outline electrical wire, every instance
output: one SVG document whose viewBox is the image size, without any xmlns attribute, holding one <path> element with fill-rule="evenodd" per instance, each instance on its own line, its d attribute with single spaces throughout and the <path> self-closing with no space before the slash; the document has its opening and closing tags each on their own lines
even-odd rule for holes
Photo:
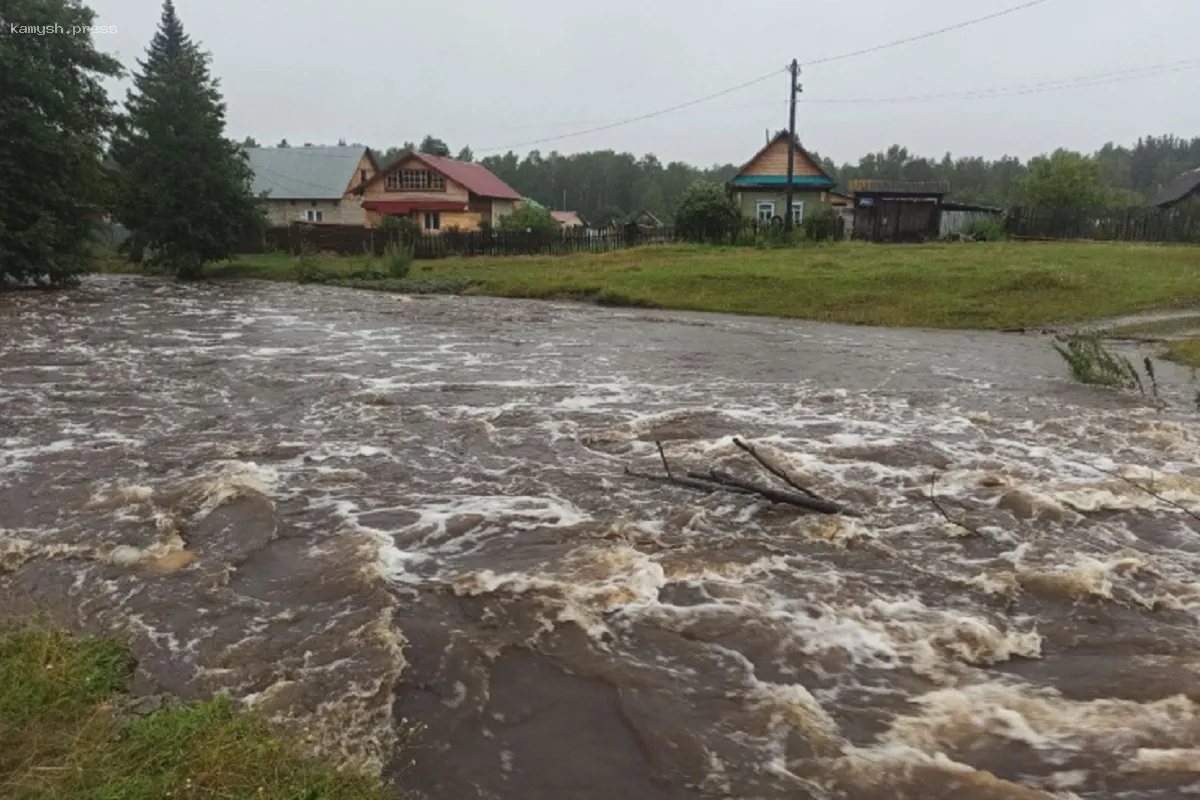
<svg viewBox="0 0 1200 800">
<path fill-rule="evenodd" d="M 783 70 L 776 69 L 762 76 L 726 89 L 689 101 L 634 117 L 619 120 L 595 127 L 560 135 L 506 145 L 481 148 L 474 152 L 481 153 L 493 152 L 531 146 L 559 140 L 577 137 L 607 130 L 664 115 L 727 95 L 778 76 Z"/>
<path fill-rule="evenodd" d="M 489 153 L 516 149 L 583 136 L 643 121 L 691 107 L 766 81 L 778 75 L 780 71 L 776 70 L 763 76 L 700 98 L 637 116 L 613 121 L 583 130 L 505 145 L 478 148 L 477 153 Z M 858 50 L 804 62 L 801 66 L 817 65 L 873 53 L 934 37 L 1015 13 L 1051 1 L 1047 0 L 1030 0 L 1024 3 L 993 13 L 902 39 Z M 563 123 L 551 123 L 544 127 L 553 127 Z"/>
<path fill-rule="evenodd" d="M 1044 3 L 1050 0 L 1032 0 L 1004 10 L 941 28 L 891 42 L 866 48 L 804 62 L 800 66 L 812 66 L 869 54 L 930 38 L 1012 14 Z"/>
<path fill-rule="evenodd" d="M 866 105 L 937 101 L 942 100 L 967 100 L 1020 95 L 1085 88 L 1153 77 L 1192 70 L 1200 68 L 1200 59 L 1189 59 L 1133 69 L 1109 72 L 1058 80 L 1006 87 L 950 93 L 894 97 L 864 98 L 801 99 L 804 104 L 825 104 L 834 105 L 843 104 Z"/>
</svg>

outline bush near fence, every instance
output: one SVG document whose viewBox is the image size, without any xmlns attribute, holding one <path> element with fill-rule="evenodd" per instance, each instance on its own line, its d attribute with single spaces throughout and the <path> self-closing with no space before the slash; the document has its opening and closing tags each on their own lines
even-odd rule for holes
<svg viewBox="0 0 1200 800">
<path fill-rule="evenodd" d="M 1005 232 L 1011 237 L 1041 239 L 1076 239 L 1165 243 L 1200 243 L 1200 205 L 1193 204 L 1170 209 L 1147 208 L 1109 209 L 1087 209 L 1044 207 L 1016 207 L 1008 212 L 1005 222 Z"/>
<path fill-rule="evenodd" d="M 417 259 L 433 259 L 456 256 L 564 255 L 581 252 L 606 252 L 645 245 L 682 243 L 686 240 L 672 227 L 648 228 L 628 226 L 598 230 L 576 228 L 551 231 L 445 230 L 438 234 L 423 234 L 408 243 Z M 348 225 L 296 223 L 287 227 L 271 228 L 246 234 L 235 249 L 239 253 L 285 252 L 296 255 L 306 252 L 330 252 L 342 255 L 384 255 L 389 245 L 401 241 L 401 231 Z M 778 226 L 760 226 L 748 222 L 742 229 L 724 235 L 720 243 L 744 245 L 766 245 L 782 243 L 786 238 Z M 818 237 L 839 240 L 845 237 L 841 218 L 835 217 L 826 222 Z M 814 232 L 807 230 L 796 230 L 792 238 L 799 240 Z"/>
</svg>

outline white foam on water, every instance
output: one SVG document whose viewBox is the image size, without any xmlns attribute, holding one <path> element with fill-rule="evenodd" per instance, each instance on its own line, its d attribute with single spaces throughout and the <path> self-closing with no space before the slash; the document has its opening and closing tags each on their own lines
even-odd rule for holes
<svg viewBox="0 0 1200 800">
<path fill-rule="evenodd" d="M 1122 766 L 1122 770 L 1126 772 L 1186 773 L 1200 773 L 1200 748 L 1179 748 L 1171 749 L 1139 748 L 1131 759 Z"/>
<path fill-rule="evenodd" d="M 930 754 L 990 737 L 1018 742 L 1037 750 L 1109 752 L 1133 751 L 1149 740 L 1167 746 L 1186 747 L 1200 739 L 1200 716 L 1195 703 L 1182 695 L 1146 703 L 1122 700 L 1069 701 L 1049 691 L 1014 684 L 984 683 L 936 691 L 914 699 L 921 713 L 897 718 L 881 740 L 913 747 Z"/>
<path fill-rule="evenodd" d="M 657 603 L 658 595 L 666 580 L 662 566 L 638 550 L 622 545 L 610 549 L 580 548 L 570 553 L 562 562 L 534 575 L 520 572 L 497 573 L 487 569 L 461 574 L 451 584 L 456 594 L 467 596 L 498 594 L 548 594 L 547 602 L 556 607 L 555 619 L 559 623 L 575 623 L 597 641 L 602 641 L 610 629 L 603 617 L 608 613 Z"/>
</svg>

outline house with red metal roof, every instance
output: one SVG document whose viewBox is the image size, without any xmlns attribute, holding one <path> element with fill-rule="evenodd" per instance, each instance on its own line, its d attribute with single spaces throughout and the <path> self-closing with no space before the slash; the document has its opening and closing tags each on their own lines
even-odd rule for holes
<svg viewBox="0 0 1200 800">
<path fill-rule="evenodd" d="M 573 228 L 584 227 L 585 223 L 576 211 L 551 211 L 551 216 L 560 227 L 568 229 Z"/>
<path fill-rule="evenodd" d="M 495 226 L 501 217 L 511 213 L 522 201 L 522 197 L 482 165 L 423 153 L 413 152 L 362 182 L 354 191 L 361 196 L 367 227 L 376 227 L 386 215 L 413 218 L 427 234 L 452 229 L 466 231 L 477 230 L 486 224 Z"/>
</svg>

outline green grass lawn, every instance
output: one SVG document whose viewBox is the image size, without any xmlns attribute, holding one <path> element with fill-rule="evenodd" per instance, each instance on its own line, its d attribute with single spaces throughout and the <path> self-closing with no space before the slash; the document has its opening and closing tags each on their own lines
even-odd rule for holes
<svg viewBox="0 0 1200 800">
<path fill-rule="evenodd" d="M 129 684 L 133 668 L 127 649 L 106 639 L 77 638 L 57 631 L 19 630 L 0 633 L 0 798 L 62 800 L 73 798 L 156 800 L 163 798 L 261 798 L 275 800 L 383 800 L 394 796 L 377 779 L 338 770 L 326 763 L 302 755 L 294 745 L 276 738 L 260 718 L 235 711 L 228 700 L 221 699 L 176 710 L 163 710 L 141 718 L 123 718 L 119 703 Z"/>
<path fill-rule="evenodd" d="M 1121 244 L 1003 242 L 970 244 L 882 245 L 851 243 L 771 249 L 676 246 L 647 247 L 602 254 L 536 257 L 456 258 L 416 263 L 411 277 L 430 281 L 473 280 L 469 293 L 532 298 L 579 298 L 620 305 L 726 312 L 862 324 L 951 328 L 1004 329 L 1077 322 L 1156 309 L 1200 307 L 1200 248 Z M 294 260 L 285 255 L 246 256 L 212 269 L 213 276 L 292 279 Z M 321 266 L 337 279 L 361 269 L 367 258 L 320 257 Z"/>
</svg>

